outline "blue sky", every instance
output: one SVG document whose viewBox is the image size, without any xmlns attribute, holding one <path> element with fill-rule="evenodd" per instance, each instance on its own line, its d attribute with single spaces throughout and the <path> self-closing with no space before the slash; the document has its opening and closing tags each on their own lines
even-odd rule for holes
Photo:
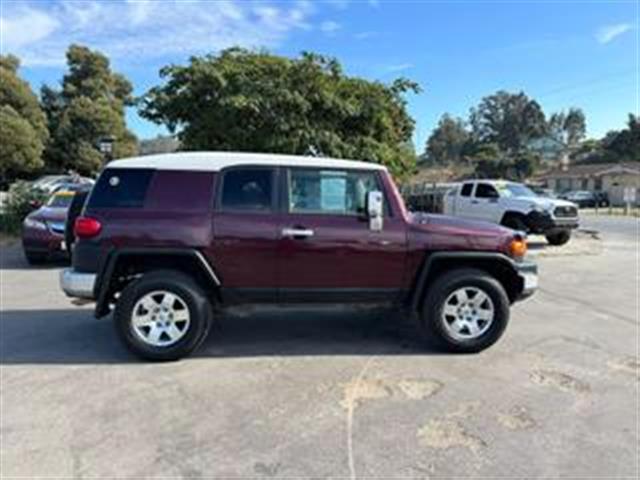
<svg viewBox="0 0 640 480">
<path fill-rule="evenodd" d="M 639 0 L 605 1 L 455 1 L 329 0 L 324 2 L 228 0 L 161 1 L 143 0 L 121 1 L 1 1 L 0 24 L 2 54 L 14 53 L 24 61 L 21 73 L 37 90 L 44 83 L 58 85 L 64 71 L 64 51 L 72 41 L 99 49 L 111 57 L 114 69 L 125 74 L 134 84 L 137 95 L 159 82 L 158 69 L 169 63 L 183 63 L 192 55 L 214 52 L 227 46 L 264 47 L 278 54 L 294 56 L 305 50 L 336 56 L 349 74 L 389 82 L 400 75 L 417 81 L 425 91 L 408 99 L 410 112 L 416 120 L 415 146 L 419 152 L 424 149 L 424 142 L 444 112 L 462 116 L 484 96 L 498 90 L 523 91 L 540 102 L 547 113 L 578 106 L 587 114 L 589 136 L 600 136 L 610 129 L 622 128 L 630 111 L 638 114 L 638 56 Z M 140 138 L 149 138 L 165 130 L 139 118 L 133 110 L 128 113 L 129 125 Z"/>
</svg>

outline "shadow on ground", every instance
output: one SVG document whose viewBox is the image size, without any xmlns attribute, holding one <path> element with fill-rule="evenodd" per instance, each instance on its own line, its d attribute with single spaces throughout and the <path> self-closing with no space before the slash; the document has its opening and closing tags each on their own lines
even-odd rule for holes
<svg viewBox="0 0 640 480">
<path fill-rule="evenodd" d="M 394 313 L 351 310 L 299 310 L 270 308 L 269 311 L 254 311 L 249 314 L 227 313 L 212 330 L 208 338 L 194 357 L 246 357 L 316 355 L 389 355 L 438 354 L 437 350 L 430 344 L 420 339 L 416 328 L 410 320 Z M 113 328 L 111 317 L 96 320 L 89 309 L 66 309 L 62 310 L 11 310 L 2 312 L 0 322 L 0 363 L 5 365 L 18 364 L 110 364 L 138 362 L 122 345 Z"/>
<path fill-rule="evenodd" d="M 30 265 L 27 261 L 22 250 L 22 247 L 17 244 L 13 244 L 0 247 L 0 270 L 31 270 L 54 269 L 63 267 L 69 265 L 69 260 L 61 254 L 59 254 L 42 264 L 36 265 Z"/>
</svg>

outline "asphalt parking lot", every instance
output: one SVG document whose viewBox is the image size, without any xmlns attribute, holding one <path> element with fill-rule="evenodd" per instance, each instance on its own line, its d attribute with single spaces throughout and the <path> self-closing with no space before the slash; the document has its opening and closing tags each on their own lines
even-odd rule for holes
<svg viewBox="0 0 640 480">
<path fill-rule="evenodd" d="M 463 356 L 441 354 L 420 343 L 409 323 L 385 312 L 239 312 L 226 318 L 195 357 L 171 364 L 147 364 L 136 361 L 118 343 L 109 320 L 95 320 L 89 307 L 73 307 L 57 287 L 58 266 L 37 269 L 26 266 L 17 247 L 2 247 L 0 340 L 1 354 L 0 465 L 2 477 L 58 477 L 289 478 L 508 477 L 637 478 L 639 473 L 638 390 L 640 379 L 638 356 L 638 219 L 586 217 L 582 223 L 600 235 L 582 234 L 564 247 L 550 248 L 535 241 L 531 253 L 539 258 L 541 288 L 535 296 L 514 308 L 508 332 L 497 345 L 482 354 Z"/>
</svg>

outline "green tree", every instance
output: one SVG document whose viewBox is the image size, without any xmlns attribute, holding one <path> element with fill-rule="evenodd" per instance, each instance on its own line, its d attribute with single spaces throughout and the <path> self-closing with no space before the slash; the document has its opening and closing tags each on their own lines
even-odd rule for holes
<svg viewBox="0 0 640 480">
<path fill-rule="evenodd" d="M 496 143 L 501 151 L 513 154 L 523 151 L 531 140 L 543 136 L 547 131 L 547 126 L 542 108 L 536 101 L 531 99 L 523 92 L 514 94 L 503 91 L 498 92 L 482 99 L 479 105 L 471 110 L 470 119 L 474 140 L 478 143 Z"/>
<path fill-rule="evenodd" d="M 438 125 L 433 131 L 427 141 L 426 150 L 430 162 L 437 164 L 445 165 L 458 164 L 462 162 L 464 153 L 468 149 L 471 139 L 470 133 L 467 129 L 465 123 L 462 119 L 452 117 L 448 114 L 444 114 L 439 121 Z"/>
<path fill-rule="evenodd" d="M 31 89 L 28 83 L 18 77 L 19 60 L 13 56 L 0 56 L 0 146 L 0 176 L 3 180 L 8 174 L 31 172 L 43 167 L 42 153 L 48 134 L 45 116 L 39 105 L 37 97 Z"/>
<path fill-rule="evenodd" d="M 150 90 L 141 101 L 140 112 L 143 117 L 166 125 L 172 133 L 176 132 L 184 150 L 206 149 L 307 154 L 314 152 L 322 155 L 366 160 L 387 165 L 395 175 L 404 175 L 415 167 L 415 154 L 409 146 L 415 123 L 406 111 L 405 93 L 420 91 L 415 83 L 402 78 L 389 85 L 346 76 L 335 59 L 305 52 L 298 58 L 290 59 L 263 52 L 253 52 L 233 47 L 215 55 L 192 58 L 187 66 L 169 65 L 160 71 L 165 83 Z"/>
<path fill-rule="evenodd" d="M 99 140 L 106 136 L 112 136 L 114 140 L 113 158 L 118 158 L 137 154 L 137 142 L 135 136 L 127 129 L 125 121 L 125 107 L 133 104 L 132 86 L 122 75 L 112 72 L 107 57 L 100 53 L 79 45 L 71 45 L 67 52 L 68 72 L 64 75 L 61 90 L 55 90 L 47 86 L 42 87 L 41 96 L 43 108 L 46 113 L 49 127 L 52 137 L 45 152 L 46 162 L 59 169 L 73 169 L 85 174 L 94 174 L 102 167 L 103 157 L 97 147 Z"/>
<path fill-rule="evenodd" d="M 580 143 L 584 138 L 586 134 L 586 118 L 582 110 L 578 108 L 571 108 L 567 113 L 561 112 L 552 114 L 548 123 L 548 131 L 556 140 L 566 146 L 567 149 L 574 150 L 579 147 Z"/>
<path fill-rule="evenodd" d="M 609 132 L 603 141 L 604 147 L 604 152 L 607 160 L 619 162 L 626 161 L 640 161 L 640 118 L 632 114 L 629 114 L 627 128 L 618 132 Z"/>
</svg>

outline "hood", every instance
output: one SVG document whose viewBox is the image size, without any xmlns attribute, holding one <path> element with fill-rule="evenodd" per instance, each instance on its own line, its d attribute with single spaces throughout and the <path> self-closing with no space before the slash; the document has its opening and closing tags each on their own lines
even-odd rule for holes
<svg viewBox="0 0 640 480">
<path fill-rule="evenodd" d="M 511 200 L 517 200 L 530 205 L 536 205 L 540 207 L 545 210 L 552 210 L 556 207 L 576 207 L 573 203 L 565 200 L 543 197 L 539 197 L 515 197 Z"/>
<path fill-rule="evenodd" d="M 436 214 L 427 214 L 421 213 L 411 215 L 412 234 L 410 235 L 412 244 L 431 250 L 469 250 L 493 252 L 498 252 L 508 254 L 510 244 L 516 234 L 513 230 L 492 223 Z"/>
<path fill-rule="evenodd" d="M 43 220 L 50 222 L 63 222 L 66 220 L 68 208 L 57 208 L 49 207 L 44 206 L 27 215 L 31 218 Z"/>
<path fill-rule="evenodd" d="M 500 236 L 513 234 L 512 230 L 493 223 L 483 221 L 466 219 L 459 217 L 437 214 L 420 213 L 411 213 L 411 224 L 420 229 L 428 230 L 433 226 L 449 230 L 463 234 L 475 234 Z"/>
</svg>

